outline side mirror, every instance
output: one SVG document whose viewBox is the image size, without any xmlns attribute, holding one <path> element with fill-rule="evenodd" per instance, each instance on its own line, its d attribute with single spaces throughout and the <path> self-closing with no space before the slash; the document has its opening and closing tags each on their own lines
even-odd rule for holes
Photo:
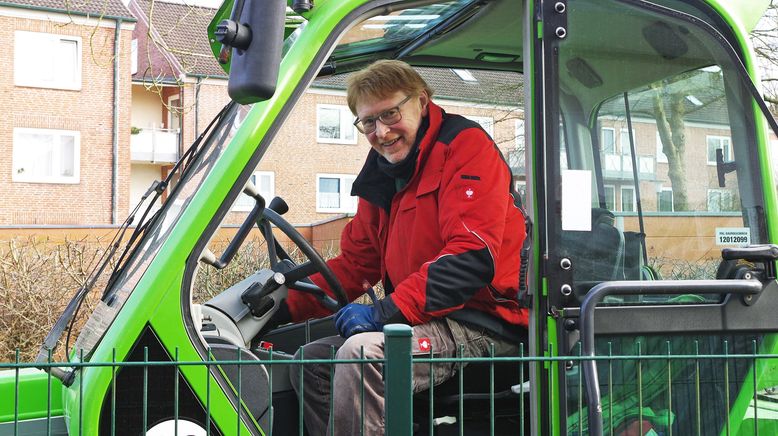
<svg viewBox="0 0 778 436">
<path fill-rule="evenodd" d="M 215 34 L 217 40 L 223 44 L 222 54 L 228 56 L 220 56 L 220 62 L 230 62 L 228 93 L 232 99 L 241 104 L 249 104 L 269 99 L 274 93 L 277 83 L 281 59 L 287 4 L 285 0 L 236 0 L 231 19 L 222 21 L 217 27 Z"/>
</svg>

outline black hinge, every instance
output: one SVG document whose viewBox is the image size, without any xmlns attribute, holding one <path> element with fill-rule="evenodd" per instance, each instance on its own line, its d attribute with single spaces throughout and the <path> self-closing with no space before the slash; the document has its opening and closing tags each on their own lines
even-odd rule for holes
<svg viewBox="0 0 778 436">
<path fill-rule="evenodd" d="M 544 38 L 550 38 L 563 39 L 568 36 L 567 14 L 568 10 L 567 0 L 543 1 L 543 20 L 545 32 Z"/>
</svg>

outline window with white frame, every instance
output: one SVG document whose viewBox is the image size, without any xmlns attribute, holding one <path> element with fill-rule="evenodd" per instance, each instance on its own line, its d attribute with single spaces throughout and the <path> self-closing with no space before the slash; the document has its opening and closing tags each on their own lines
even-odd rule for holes
<svg viewBox="0 0 778 436">
<path fill-rule="evenodd" d="M 635 190 L 633 186 L 623 186 L 620 188 L 621 200 L 621 211 L 628 212 L 636 212 L 636 203 Z"/>
<path fill-rule="evenodd" d="M 656 133 L 656 163 L 668 163 L 668 157 L 664 154 L 663 149 L 663 143 L 660 135 L 658 131 Z"/>
<path fill-rule="evenodd" d="M 627 129 L 621 129 L 620 134 L 620 146 L 622 155 L 631 155 L 631 144 L 629 130 Z M 637 150 L 637 139 L 634 128 L 632 131 L 632 139 L 635 143 L 635 150 Z"/>
<path fill-rule="evenodd" d="M 525 151 L 522 149 L 513 149 L 508 151 L 507 158 L 508 164 L 513 174 L 523 174 L 526 172 L 525 165 Z"/>
<path fill-rule="evenodd" d="M 615 186 L 611 185 L 604 185 L 604 189 L 606 208 L 611 211 L 615 210 Z"/>
<path fill-rule="evenodd" d="M 131 74 L 136 74 L 138 69 L 138 39 L 132 39 L 131 44 Z"/>
<path fill-rule="evenodd" d="M 357 144 L 356 129 L 352 122 L 354 118 L 347 106 L 318 104 L 317 107 L 317 142 L 324 143 Z"/>
<path fill-rule="evenodd" d="M 23 31 L 16 31 L 14 35 L 14 77 L 15 85 L 22 86 L 74 90 L 81 90 L 82 41 L 80 37 Z"/>
<path fill-rule="evenodd" d="M 517 149 L 524 150 L 525 144 L 525 125 L 523 119 L 515 119 L 515 144 Z"/>
<path fill-rule="evenodd" d="M 492 117 L 479 116 L 469 115 L 465 115 L 465 119 L 466 118 L 479 124 L 487 133 L 490 137 L 494 137 L 494 121 Z"/>
<path fill-rule="evenodd" d="M 724 161 L 732 161 L 732 156 L 731 141 L 730 137 L 720 136 L 706 136 L 707 148 L 707 158 L 708 164 L 716 165 L 716 149 L 722 149 Z"/>
<path fill-rule="evenodd" d="M 357 198 L 350 195 L 351 190 L 355 177 L 354 175 L 338 174 L 317 174 L 316 209 L 317 212 L 326 213 L 355 213 L 357 208 Z"/>
<path fill-rule="evenodd" d="M 615 146 L 615 130 L 612 128 L 603 127 L 601 130 L 601 149 L 604 154 L 615 154 L 616 151 Z"/>
<path fill-rule="evenodd" d="M 274 172 L 262 171 L 256 171 L 250 176 L 250 180 L 256 187 L 261 196 L 265 199 L 266 204 L 269 204 L 271 200 L 275 197 L 274 188 Z M 252 210 L 255 204 L 255 200 L 242 192 L 236 201 L 233 205 L 232 210 L 237 211 L 248 211 Z"/>
<path fill-rule="evenodd" d="M 662 187 L 657 193 L 657 211 L 662 212 L 674 212 L 673 199 L 673 193 L 672 188 L 668 188 Z"/>
<path fill-rule="evenodd" d="M 12 180 L 20 182 L 53 183 L 78 183 L 80 176 L 80 132 L 49 129 L 13 128 L 13 157 Z"/>
<path fill-rule="evenodd" d="M 737 211 L 735 203 L 733 193 L 731 190 L 723 189 L 707 189 L 707 208 L 709 212 Z"/>
<path fill-rule="evenodd" d="M 515 174 L 525 174 L 525 156 L 524 133 L 524 121 L 518 118 L 515 122 L 515 148 L 508 151 L 507 156 L 507 160 L 511 171 Z"/>
<path fill-rule="evenodd" d="M 519 195 L 521 202 L 522 205 L 526 205 L 526 181 L 516 180 L 514 182 L 514 188 L 515 192 Z"/>
</svg>

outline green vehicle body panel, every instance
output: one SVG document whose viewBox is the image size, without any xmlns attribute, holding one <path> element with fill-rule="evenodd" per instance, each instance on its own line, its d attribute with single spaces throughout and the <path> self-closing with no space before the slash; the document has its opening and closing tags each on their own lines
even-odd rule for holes
<svg viewBox="0 0 778 436">
<path fill-rule="evenodd" d="M 560 424 L 561 420 L 561 416 L 559 404 L 562 398 L 559 388 L 558 381 L 564 379 L 564 370 L 563 365 L 561 368 L 558 360 L 553 360 L 547 363 L 549 398 L 553 400 L 549 406 L 550 412 L 549 417 L 552 434 L 561 434 L 561 429 Z M 555 341 L 547 344 L 543 354 L 548 357 L 559 357 L 559 352 L 558 345 Z M 548 317 L 547 324 L 548 338 L 554 338 L 558 337 L 557 325 L 555 321 L 552 317 Z"/>
<path fill-rule="evenodd" d="M 756 370 L 752 369 L 744 380 L 743 386 L 736 400 L 733 404 L 730 413 L 729 421 L 731 434 L 746 435 L 759 434 L 775 434 L 778 429 L 778 422 L 773 419 L 763 419 L 759 420 L 757 431 L 754 431 L 754 425 L 753 420 L 746 417 L 750 407 L 753 407 L 754 389 L 758 391 L 775 386 L 778 381 L 778 366 L 774 362 L 763 360 L 756 360 L 755 364 Z M 767 336 L 759 350 L 759 354 L 770 354 L 775 355 L 778 351 L 778 335 L 772 334 Z M 761 401 L 758 406 L 761 411 L 768 401 Z M 726 428 L 722 430 L 722 434 L 726 434 Z M 754 373 L 758 374 L 754 382 Z"/>
<path fill-rule="evenodd" d="M 738 36 L 746 35 L 753 30 L 763 15 L 770 4 L 770 0 L 759 0 L 746 2 L 737 0 L 708 0 L 708 2 L 731 25 L 739 27 Z"/>
<path fill-rule="evenodd" d="M 44 371 L 32 368 L 0 371 L 0 398 L 4 399 L 0 403 L 0 423 L 32 419 L 61 416 L 63 412 L 62 396 L 63 390 L 60 380 L 50 376 Z"/>
</svg>

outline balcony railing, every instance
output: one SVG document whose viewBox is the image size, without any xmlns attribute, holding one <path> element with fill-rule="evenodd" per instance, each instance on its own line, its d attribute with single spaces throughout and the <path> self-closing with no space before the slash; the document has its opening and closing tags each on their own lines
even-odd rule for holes
<svg viewBox="0 0 778 436">
<path fill-rule="evenodd" d="M 633 179 L 633 173 L 632 156 L 628 154 L 604 154 L 604 177 L 612 179 Z M 647 155 L 638 155 L 636 160 L 638 165 L 638 175 L 640 180 L 653 179 L 655 175 L 655 156 Z"/>
<path fill-rule="evenodd" d="M 179 141 L 180 129 L 174 129 L 148 128 L 143 128 L 139 133 L 131 135 L 131 160 L 138 162 L 167 163 L 177 162 L 179 155 Z"/>
</svg>

